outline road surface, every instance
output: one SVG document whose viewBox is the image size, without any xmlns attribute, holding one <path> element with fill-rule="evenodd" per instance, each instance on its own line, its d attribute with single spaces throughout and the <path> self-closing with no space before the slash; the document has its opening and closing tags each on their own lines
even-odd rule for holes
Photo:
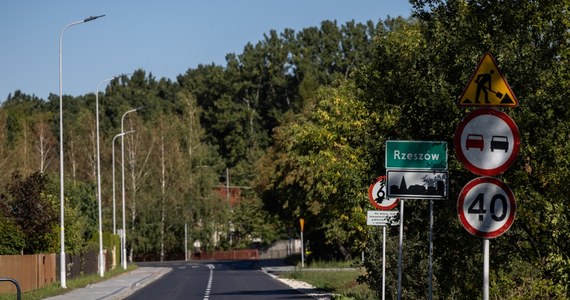
<svg viewBox="0 0 570 300">
<path fill-rule="evenodd" d="M 255 261 L 227 261 L 205 262 L 189 262 L 179 261 L 177 262 L 149 263 L 138 264 L 147 267 L 171 267 L 172 271 L 125 299 L 134 300 L 167 299 L 210 300 L 228 300 L 281 299 L 310 300 L 315 298 L 303 294 L 265 273 L 257 266 Z"/>
</svg>

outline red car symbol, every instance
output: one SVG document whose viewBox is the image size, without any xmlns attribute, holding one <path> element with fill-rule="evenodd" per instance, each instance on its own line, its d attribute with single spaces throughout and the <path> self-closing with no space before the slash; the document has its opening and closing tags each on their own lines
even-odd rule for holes
<svg viewBox="0 0 570 300">
<path fill-rule="evenodd" d="M 468 150 L 471 148 L 477 148 L 481 151 L 483 151 L 484 145 L 484 143 L 483 136 L 479 134 L 468 134 L 465 145 L 466 145 L 466 150 Z"/>
</svg>

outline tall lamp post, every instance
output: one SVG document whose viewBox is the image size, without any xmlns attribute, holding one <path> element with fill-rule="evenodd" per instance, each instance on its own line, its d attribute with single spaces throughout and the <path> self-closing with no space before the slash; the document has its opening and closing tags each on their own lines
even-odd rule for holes
<svg viewBox="0 0 570 300">
<path fill-rule="evenodd" d="M 113 234 L 116 234 L 116 214 L 115 187 L 116 187 L 115 180 L 115 142 L 116 138 L 120 137 L 126 134 L 134 132 L 134 130 L 130 130 L 132 131 L 129 131 L 117 134 L 113 139 L 112 144 L 112 177 L 113 189 L 112 187 L 113 195 Z"/>
<path fill-rule="evenodd" d="M 99 89 L 101 85 L 105 82 L 111 81 L 117 77 L 113 77 L 101 81 L 98 85 L 96 91 L 96 141 L 97 163 L 97 188 L 98 206 L 99 228 L 99 274 L 102 278 L 104 275 L 104 270 L 105 268 L 103 250 L 102 225 L 102 219 L 101 196 L 101 182 L 100 159 L 100 145 L 99 122 Z"/>
<path fill-rule="evenodd" d="M 61 32 L 59 40 L 59 107 L 60 123 L 59 121 L 60 137 L 59 145 L 60 147 L 60 245 L 61 249 L 60 254 L 60 282 L 62 288 L 66 288 L 65 247 L 64 215 L 64 161 L 63 138 L 63 107 L 62 100 L 63 96 L 62 91 L 62 48 L 63 34 L 69 27 L 94 20 L 101 17 L 104 17 L 104 14 L 99 16 L 92 16 L 85 19 L 73 22 L 65 26 Z"/>
<path fill-rule="evenodd" d="M 124 134 L 121 137 L 121 147 L 122 181 L 122 218 L 123 234 L 123 238 L 124 242 L 123 243 L 122 254 L 121 256 L 123 269 L 125 270 L 127 269 L 126 246 L 126 217 L 125 210 L 126 212 L 125 199 L 125 186 L 124 163 Z M 121 119 L 121 133 L 124 133 L 124 120 L 125 116 L 129 113 L 134 112 L 145 107 L 139 107 L 125 112 Z"/>
</svg>

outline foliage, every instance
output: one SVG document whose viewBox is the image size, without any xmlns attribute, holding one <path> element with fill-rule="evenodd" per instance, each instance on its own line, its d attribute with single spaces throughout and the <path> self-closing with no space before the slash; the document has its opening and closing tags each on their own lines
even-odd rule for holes
<svg viewBox="0 0 570 300">
<path fill-rule="evenodd" d="M 26 245 L 26 240 L 24 235 L 18 227 L 13 221 L 2 214 L 0 214 L 0 255 L 15 255 L 20 254 Z"/>
<path fill-rule="evenodd" d="M 305 218 L 305 234 L 315 258 L 352 258 L 365 251 L 367 274 L 362 278 L 375 292 L 379 287 L 379 232 L 365 225 L 366 211 L 372 208 L 367 198 L 367 188 L 384 171 L 384 146 L 386 139 L 447 141 L 449 149 L 449 199 L 434 203 L 434 295 L 438 298 L 460 298 L 481 293 L 481 240 L 468 234 L 459 223 L 454 200 L 465 183 L 474 178 L 455 158 L 453 146 L 455 127 L 471 108 L 457 107 L 456 101 L 484 52 L 492 52 L 521 105 L 507 111 L 519 127 L 522 141 L 518 159 L 508 171 L 498 177 L 512 188 L 518 204 L 516 220 L 510 230 L 492 242 L 491 296 L 521 299 L 538 297 L 568 298 L 570 291 L 570 208 L 566 202 L 570 184 L 570 114 L 566 100 L 569 88 L 569 1 L 518 1 L 412 0 L 413 19 L 398 18 L 364 24 L 327 22 L 295 32 L 289 28 L 280 33 L 270 30 L 259 42 L 246 44 L 241 54 L 228 54 L 225 66 L 201 65 L 179 76 L 175 83 L 140 70 L 112 81 L 101 95 L 102 183 L 105 232 L 110 229 L 111 167 L 123 167 L 110 148 L 114 136 L 122 131 L 122 117 L 126 110 L 146 106 L 125 119 L 127 128 L 136 132 L 125 136 L 126 199 L 129 223 L 129 247 L 137 259 L 181 257 L 185 224 L 189 225 L 189 241 L 200 240 L 206 250 L 222 247 L 244 247 L 260 237 L 265 244 L 283 235 L 297 236 L 299 218 Z M 22 222 L 41 222 L 14 218 L 14 198 L 30 194 L 28 208 L 37 201 L 57 216 L 59 186 L 54 182 L 58 170 L 54 151 L 59 130 L 54 114 L 60 101 L 54 94 L 45 101 L 18 91 L 3 102 L 0 116 L 0 163 L 5 171 L 0 176 L 3 212 L 2 229 L 13 233 L 5 245 L 12 253 L 23 249 L 19 235 L 33 234 Z M 94 108 L 94 94 L 77 97 L 64 96 L 65 204 L 66 248 L 80 252 L 94 236 L 97 223 Z M 426 298 L 428 204 L 424 201 L 406 201 L 403 292 L 406 298 Z M 231 180 L 231 186 L 254 187 L 242 190 L 242 203 L 231 209 L 224 192 Z M 41 242 L 51 249 L 57 246 L 57 218 L 43 234 L 54 237 Z M 396 231 L 389 230 L 387 251 L 394 270 Z M 394 297 L 395 273 L 387 275 L 390 293 Z M 50 179 L 47 184 L 34 174 L 38 169 Z M 8 178 L 18 171 L 21 177 Z"/>
<path fill-rule="evenodd" d="M 232 238 L 236 248 L 246 249 L 251 247 L 254 243 L 264 247 L 269 245 L 278 239 L 282 230 L 281 222 L 273 215 L 271 215 L 263 209 L 263 205 L 260 199 L 256 198 L 252 195 L 248 195 L 243 197 L 241 201 L 234 207 L 231 222 L 233 226 Z"/>
<path fill-rule="evenodd" d="M 120 200 L 116 212 L 118 217 L 111 220 L 111 212 L 115 213 L 116 196 L 121 197 L 121 184 L 115 181 L 115 172 L 122 163 L 111 144 L 124 125 L 136 131 L 115 142 L 118 147 L 125 140 L 125 166 L 128 176 L 125 181 L 125 197 L 129 227 L 129 248 L 142 257 L 173 257 L 182 252 L 183 225 L 188 224 L 191 238 L 201 240 L 205 248 L 214 248 L 219 237 L 230 246 L 230 221 L 235 221 L 243 244 L 262 236 L 264 244 L 286 232 L 286 228 L 275 228 L 281 223 L 275 217 L 244 205 L 237 207 L 239 218 L 230 219 L 229 207 L 221 200 L 217 186 L 223 184 L 225 169 L 230 172 L 232 186 L 250 186 L 257 176 L 252 167 L 272 143 L 273 130 L 287 120 L 293 120 L 295 113 L 302 112 L 307 104 L 314 100 L 320 85 L 335 84 L 361 65 L 371 60 L 372 40 L 378 28 L 372 21 L 362 25 L 352 22 L 340 25 L 333 21 L 323 21 L 319 26 L 307 28 L 297 32 L 287 29 L 280 33 L 271 30 L 258 42 L 245 45 L 242 54 L 228 54 L 226 66 L 202 65 L 179 76 L 176 82 L 157 78 L 143 70 L 135 70 L 130 76 L 120 75 L 99 93 L 103 224 L 104 232 L 120 217 Z M 64 180 L 66 250 L 74 252 L 85 248 L 90 240 L 96 239 L 98 221 L 96 180 L 97 174 L 95 140 L 95 94 L 74 97 L 63 94 L 63 128 Z M 54 177 L 60 172 L 57 163 L 59 123 L 53 113 L 59 109 L 59 97 L 51 94 L 46 101 L 17 90 L 2 102 L 0 135 L 2 164 L 7 175 L 17 171 L 26 176 L 38 170 L 51 180 L 47 187 L 46 197 L 57 209 L 59 189 Z M 243 201 L 259 208 L 258 196 L 250 194 Z M 343 232 L 343 224 L 334 224 L 330 232 Z M 11 179 L 2 174 L 0 181 L 5 186 Z M 127 110 L 145 107 L 123 118 Z"/>
<path fill-rule="evenodd" d="M 35 173 L 26 178 L 18 173 L 14 173 L 11 182 L 7 187 L 8 194 L 1 194 L 2 208 L 2 212 L 8 223 L 7 229 L 10 229 L 10 223 L 18 227 L 12 229 L 16 234 L 19 230 L 25 238 L 25 244 L 21 249 L 24 254 L 47 253 L 56 249 L 57 241 L 57 212 L 56 207 L 46 194 L 47 177 L 39 173 Z M 17 234 L 13 237 L 16 244 L 20 236 Z"/>
<path fill-rule="evenodd" d="M 561 107 L 567 83 L 567 38 L 568 32 L 567 3 L 542 3 L 531 1 L 520 7 L 517 2 L 413 1 L 417 19 L 399 25 L 397 30 L 378 38 L 377 51 L 374 63 L 358 76 L 359 87 L 368 93 L 371 105 L 395 107 L 404 112 L 390 136 L 399 139 L 446 140 L 450 145 L 455 126 L 468 110 L 459 113 L 452 101 L 457 99 L 483 53 L 490 51 L 498 60 L 500 66 L 520 101 L 521 107 L 508 112 L 516 121 L 522 134 L 521 153 L 518 161 L 509 171 L 499 177 L 514 190 L 518 204 L 517 220 L 511 229 L 503 236 L 493 241 L 492 269 L 498 270 L 492 280 L 494 296 L 498 297 L 514 286 L 519 286 L 507 298 L 530 298 L 539 294 L 552 298 L 568 297 L 568 248 L 566 232 L 568 232 L 567 209 L 559 195 L 567 192 L 569 166 L 565 155 L 559 155 L 568 148 L 568 143 L 559 139 L 568 135 L 567 109 Z M 435 292 L 438 297 L 449 298 L 480 293 L 480 276 L 475 276 L 473 270 L 480 270 L 480 241 L 467 235 L 458 225 L 452 200 L 437 204 L 435 210 L 436 226 L 435 231 L 434 280 Z M 425 229 L 425 210 L 417 203 L 406 201 L 406 248 L 427 240 Z M 457 195 L 462 185 L 472 178 L 454 161 L 450 161 L 451 195 Z M 425 296 L 422 282 L 412 282 L 404 278 L 404 292 L 413 298 Z M 426 257 L 425 251 L 417 248 L 405 255 L 405 259 L 424 264 Z M 405 269 L 406 277 L 421 278 L 426 271 L 412 268 Z"/>
<path fill-rule="evenodd" d="M 293 227 L 299 218 L 306 218 L 307 239 L 311 240 L 312 249 L 318 256 L 331 255 L 345 258 L 358 253 L 362 246 L 365 225 L 362 212 L 368 203 L 362 193 L 363 178 L 366 178 L 367 163 L 371 160 L 363 146 L 366 140 L 366 127 L 381 117 L 366 110 L 363 105 L 356 100 L 350 85 L 341 89 L 324 89 L 320 91 L 320 98 L 313 107 L 308 108 L 306 114 L 298 119 L 296 123 L 281 127 L 276 132 L 276 145 L 260 163 L 260 177 L 258 188 L 269 210 L 280 215 L 283 220 L 289 220 L 288 226 Z"/>
</svg>

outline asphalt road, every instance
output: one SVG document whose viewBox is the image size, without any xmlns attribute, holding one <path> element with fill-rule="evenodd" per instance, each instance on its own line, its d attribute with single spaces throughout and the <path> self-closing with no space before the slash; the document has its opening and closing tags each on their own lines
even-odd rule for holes
<svg viewBox="0 0 570 300">
<path fill-rule="evenodd" d="M 275 299 L 292 299 L 296 300 L 313 298 L 299 292 L 265 273 L 252 261 L 227 261 L 205 262 L 179 262 L 147 263 L 139 263 L 140 266 L 151 267 L 170 267 L 172 271 L 126 298 L 132 300 L 169 299 L 209 300 L 228 299 L 232 300 Z"/>
</svg>

